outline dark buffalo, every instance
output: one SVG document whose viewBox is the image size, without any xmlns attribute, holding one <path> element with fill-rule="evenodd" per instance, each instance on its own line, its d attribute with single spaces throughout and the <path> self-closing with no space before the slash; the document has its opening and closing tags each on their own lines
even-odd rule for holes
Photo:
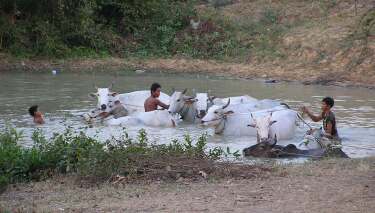
<svg viewBox="0 0 375 213">
<path fill-rule="evenodd" d="M 349 158 L 341 149 L 337 148 L 323 149 L 318 149 L 304 150 L 298 149 L 295 145 L 291 144 L 286 146 L 274 145 L 264 142 L 248 147 L 243 150 L 244 156 L 258 157 L 267 158 L 285 158 L 302 157 L 319 158 L 328 157 L 345 158 Z"/>
</svg>

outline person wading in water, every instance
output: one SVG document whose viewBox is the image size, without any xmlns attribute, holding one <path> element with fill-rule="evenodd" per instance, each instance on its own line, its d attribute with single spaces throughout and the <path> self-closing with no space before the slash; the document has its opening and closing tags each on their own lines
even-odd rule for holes
<svg viewBox="0 0 375 213">
<path fill-rule="evenodd" d="M 145 100 L 144 105 L 145 112 L 147 112 L 157 110 L 158 105 L 164 109 L 168 109 L 169 107 L 169 105 L 167 105 L 160 101 L 158 98 L 160 95 L 161 89 L 161 85 L 157 83 L 153 83 L 150 88 L 151 96 Z"/>
<path fill-rule="evenodd" d="M 323 136 L 329 139 L 333 139 L 338 141 L 340 140 L 337 129 L 335 116 L 333 112 L 331 110 L 334 105 L 334 99 L 330 97 L 324 97 L 321 103 L 321 108 L 322 112 L 318 115 L 314 115 L 306 106 L 301 107 L 302 112 L 307 114 L 314 122 L 318 122 L 322 120 L 323 120 L 323 130 L 324 128 Z M 307 133 L 310 134 L 308 133 L 312 134 L 311 133 L 316 130 L 311 130 Z"/>
<path fill-rule="evenodd" d="M 28 111 L 29 111 L 29 113 L 33 118 L 34 123 L 37 124 L 43 124 L 45 123 L 43 117 L 42 113 L 39 111 L 38 110 L 38 106 L 36 105 L 34 105 L 30 107 Z"/>
</svg>

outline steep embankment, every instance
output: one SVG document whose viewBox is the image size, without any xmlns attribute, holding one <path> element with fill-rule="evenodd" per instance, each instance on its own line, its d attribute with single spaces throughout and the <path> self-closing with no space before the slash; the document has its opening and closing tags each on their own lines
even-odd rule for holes
<svg viewBox="0 0 375 213">
<path fill-rule="evenodd" d="M 375 82 L 375 8 L 373 1 L 369 0 L 358 1 L 357 7 L 351 0 L 336 1 L 286 0 L 278 1 L 248 0 L 237 0 L 231 4 L 216 8 L 209 4 L 196 5 L 198 15 L 194 19 L 201 21 L 196 31 L 190 26 L 176 34 L 175 45 L 186 45 L 186 51 L 181 52 L 181 46 L 176 47 L 176 50 L 171 49 L 171 55 L 163 57 L 142 58 L 126 56 L 102 59 L 34 60 L 14 60 L 4 55 L 0 57 L 0 70 L 23 69 L 32 70 L 56 68 L 67 69 L 93 69 L 105 67 L 107 69 L 120 69 L 126 67 L 150 69 L 150 70 L 161 69 L 176 72 L 201 72 L 250 78 L 271 78 L 283 80 L 294 80 L 309 83 L 373 86 Z"/>
</svg>

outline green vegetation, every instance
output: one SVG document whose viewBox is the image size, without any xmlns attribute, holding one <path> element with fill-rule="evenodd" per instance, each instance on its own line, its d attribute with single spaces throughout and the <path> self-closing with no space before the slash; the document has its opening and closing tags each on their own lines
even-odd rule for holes
<svg viewBox="0 0 375 213">
<path fill-rule="evenodd" d="M 351 3 L 334 0 L 274 1 L 270 2 L 258 1 L 208 0 L 146 0 L 142 1 L 124 0 L 0 0 L 0 55 L 12 58 L 50 59 L 115 57 L 137 59 L 158 58 L 213 59 L 221 61 L 258 64 L 265 63 L 281 64 L 293 67 L 302 57 L 307 59 L 302 63 L 319 70 L 323 63 L 330 64 L 332 59 L 336 60 L 334 64 L 343 64 L 342 70 L 352 70 L 372 55 L 372 38 L 374 33 L 373 20 L 373 9 L 368 6 L 368 0 L 355 12 Z M 353 58 L 352 49 L 359 54 L 345 66 L 344 57 Z M 333 39 L 340 35 L 350 35 L 347 39 Z M 344 51 L 343 57 L 335 57 L 336 52 Z M 359 50 L 358 45 L 364 48 Z"/>
<path fill-rule="evenodd" d="M 0 135 L 0 189 L 4 190 L 7 184 L 25 181 L 36 180 L 40 180 L 56 174 L 74 173 L 83 178 L 98 181 L 111 179 L 114 175 L 120 175 L 129 178 L 140 179 L 145 178 L 149 179 L 178 178 L 177 176 L 171 176 L 170 171 L 178 171 L 178 176 L 189 176 L 186 166 L 194 168 L 205 167 L 203 168 L 211 169 L 213 162 L 224 155 L 239 157 L 239 152 L 230 153 L 230 150 L 224 150 L 217 147 L 206 152 L 206 135 L 200 136 L 194 145 L 190 136 L 186 135 L 185 139 L 182 143 L 177 140 L 173 140 L 171 144 L 157 145 L 149 142 L 145 130 L 140 130 L 137 139 L 132 139 L 125 132 L 121 139 L 113 139 L 102 143 L 94 139 L 87 136 L 83 133 L 74 133 L 72 129 L 68 129 L 62 134 L 56 134 L 50 139 L 46 139 L 43 135 L 41 131 L 35 131 L 32 137 L 34 144 L 31 148 L 26 148 L 18 144 L 23 134 L 11 128 L 6 128 Z"/>
<path fill-rule="evenodd" d="M 280 22 L 281 13 L 277 10 L 265 8 L 261 18 L 257 20 L 245 20 L 238 25 L 224 18 L 217 9 L 211 8 L 200 16 L 195 9 L 196 1 L 172 0 L 148 0 L 144 1 L 118 0 L 61 0 L 57 1 L 13 0 L 0 0 L 0 51 L 19 57 L 79 58 L 89 57 L 124 56 L 149 57 L 164 57 L 179 56 L 208 59 L 213 58 L 220 59 L 237 57 L 243 55 L 255 55 L 262 57 L 269 55 L 278 56 L 282 55 L 276 47 L 280 37 L 286 29 L 285 25 Z M 189 20 L 199 21 L 199 26 L 194 30 Z M 244 34 L 250 42 L 242 41 L 238 34 Z"/>
<path fill-rule="evenodd" d="M 18 56 L 81 57 L 94 55 L 101 56 L 110 54 L 117 55 L 132 53 L 142 54 L 145 49 L 148 54 L 165 54 L 171 43 L 177 31 L 184 29 L 188 24 L 188 17 L 194 16 L 195 12 L 190 1 L 168 0 L 147 0 L 143 1 L 121 0 L 48 0 L 44 1 L 30 0 L 1 0 L 0 7 L 0 48 Z"/>
</svg>

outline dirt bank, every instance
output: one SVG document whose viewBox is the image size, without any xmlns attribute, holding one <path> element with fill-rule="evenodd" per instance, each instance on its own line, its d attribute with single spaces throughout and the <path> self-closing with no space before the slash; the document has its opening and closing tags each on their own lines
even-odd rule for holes
<svg viewBox="0 0 375 213">
<path fill-rule="evenodd" d="M 186 59 L 181 58 L 167 59 L 150 59 L 144 60 L 132 58 L 125 59 L 123 58 L 108 58 L 104 59 L 91 59 L 69 60 L 57 60 L 53 61 L 45 60 L 10 60 L 2 59 L 0 63 L 0 71 L 9 71 L 20 70 L 28 72 L 43 71 L 55 69 L 66 71 L 105 71 L 132 70 L 143 69 L 150 72 L 159 71 L 174 73 L 199 73 L 223 76 L 227 76 L 251 79 L 258 78 L 269 79 L 273 79 L 281 81 L 297 81 L 306 84 L 316 84 L 346 86 L 358 86 L 362 87 L 375 88 L 375 75 L 371 73 L 364 74 L 360 73 L 356 75 L 350 74 L 345 74 L 345 72 L 327 72 L 327 70 L 318 70 L 307 67 L 300 66 L 295 64 L 293 68 L 281 66 L 276 63 L 250 64 L 240 63 L 223 62 L 212 60 Z"/>
<path fill-rule="evenodd" d="M 185 181 L 174 183 L 163 183 L 155 182 L 143 185 L 137 184 L 103 184 L 91 187 L 83 187 L 76 183 L 70 177 L 63 177 L 41 182 L 14 186 L 0 196 L 0 207 L 14 211 L 57 212 L 157 212 L 226 212 L 230 211 L 243 212 L 343 212 L 373 212 L 375 206 L 375 158 L 358 160 L 327 160 L 294 166 L 279 166 L 270 176 L 238 180 L 228 179 L 212 180 L 195 182 Z"/>
</svg>

